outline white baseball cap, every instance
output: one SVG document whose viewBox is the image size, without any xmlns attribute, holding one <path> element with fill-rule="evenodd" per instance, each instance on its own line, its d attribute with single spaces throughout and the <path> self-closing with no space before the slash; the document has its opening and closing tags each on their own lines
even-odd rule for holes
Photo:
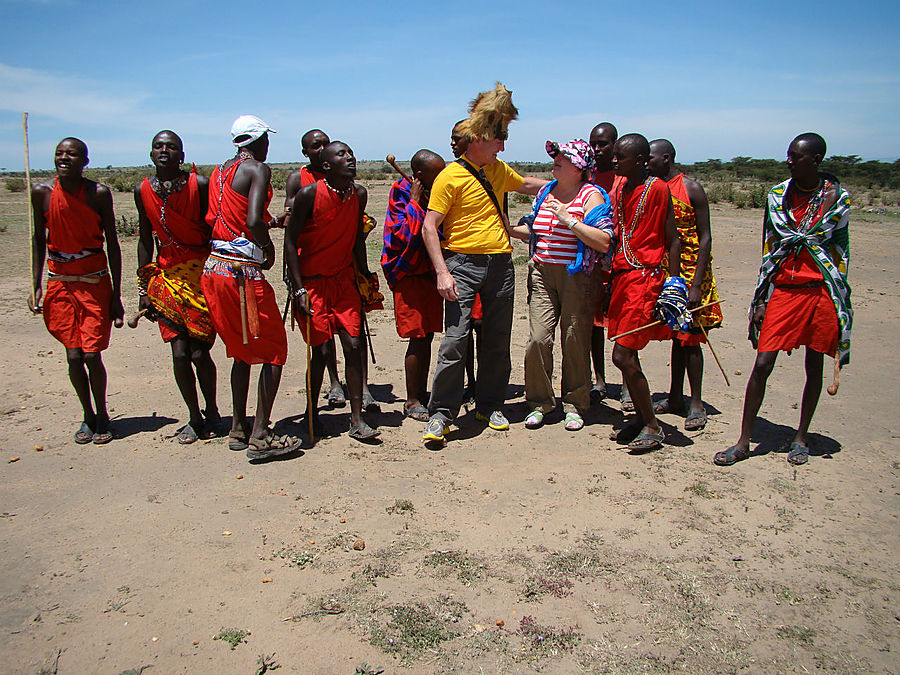
<svg viewBox="0 0 900 675">
<path fill-rule="evenodd" d="M 243 147 L 252 143 L 268 132 L 276 133 L 276 130 L 272 128 L 261 119 L 253 115 L 242 115 L 235 120 L 231 128 L 231 133 L 234 145 L 238 147 Z M 237 138 L 246 137 L 238 141 Z"/>
</svg>

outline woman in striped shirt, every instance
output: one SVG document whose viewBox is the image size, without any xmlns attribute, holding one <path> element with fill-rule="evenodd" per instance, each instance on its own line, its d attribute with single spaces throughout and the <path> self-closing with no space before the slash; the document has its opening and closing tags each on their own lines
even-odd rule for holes
<svg viewBox="0 0 900 675">
<path fill-rule="evenodd" d="M 525 395 L 531 410 L 525 420 L 526 428 L 538 428 L 543 424 L 544 416 L 556 408 L 552 381 L 554 333 L 560 325 L 562 356 L 562 396 L 566 430 L 577 431 L 584 426 L 582 415 L 590 405 L 590 341 L 598 288 L 592 272 L 602 253 L 610 248 L 613 230 L 609 207 L 609 197 L 603 189 L 589 182 L 595 156 L 589 144 L 580 139 L 561 144 L 548 141 L 545 148 L 554 161 L 552 173 L 554 178 L 537 196 L 532 214 L 510 230 L 513 236 L 529 242 L 531 255 L 528 280 L 528 299 L 530 318 L 530 336 L 525 357 Z"/>
</svg>

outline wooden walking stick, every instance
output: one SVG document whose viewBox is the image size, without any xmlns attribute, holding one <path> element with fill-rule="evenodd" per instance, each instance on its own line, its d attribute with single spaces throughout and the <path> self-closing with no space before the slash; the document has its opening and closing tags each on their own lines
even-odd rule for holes
<svg viewBox="0 0 900 675">
<path fill-rule="evenodd" d="M 726 382 L 726 385 L 730 387 L 730 382 L 726 373 L 714 349 L 710 340 L 707 332 L 704 326 L 698 322 L 698 325 L 707 341 L 707 345 L 713 356 Z"/>
<path fill-rule="evenodd" d="M 135 329 L 138 324 L 140 319 L 146 315 L 149 311 L 149 309 L 142 309 L 133 316 L 127 323 L 130 328 Z"/>
<path fill-rule="evenodd" d="M 307 311 L 307 316 L 306 323 L 307 327 L 306 336 L 306 358 L 307 366 L 306 373 L 308 421 L 310 441 L 313 445 L 315 441 L 313 419 L 313 402 L 311 392 L 311 316 L 308 312 L 309 307 L 307 295 L 306 299 Z"/>
<path fill-rule="evenodd" d="M 402 178 L 406 179 L 407 181 L 412 182 L 412 180 L 399 166 L 396 162 L 396 157 L 392 154 L 388 154 L 386 157 L 386 161 L 400 174 Z"/>
<path fill-rule="evenodd" d="M 29 230 L 29 241 L 30 245 L 29 249 L 31 258 L 29 268 L 31 272 L 30 287 L 30 305 L 32 311 L 36 311 L 35 302 L 35 282 L 34 278 L 35 272 L 34 232 L 35 228 L 33 211 L 31 199 L 30 156 L 29 148 L 28 129 L 27 123 L 28 117 L 28 112 L 23 112 L 23 116 L 22 120 L 24 141 L 24 162 L 26 185 L 26 206 Z"/>
<path fill-rule="evenodd" d="M 609 338 L 612 341 L 616 341 L 622 337 L 664 324 L 666 322 L 662 320 L 658 320 L 653 322 L 628 331 Z M 691 313 L 693 313 L 709 307 L 717 305 L 725 302 L 725 300 L 720 300 L 688 310 Z"/>
<path fill-rule="evenodd" d="M 832 396 L 836 395 L 838 391 L 840 383 L 839 379 L 840 373 L 840 364 L 839 357 L 840 356 L 836 355 L 834 360 L 833 383 L 827 387 L 827 393 Z"/>
</svg>

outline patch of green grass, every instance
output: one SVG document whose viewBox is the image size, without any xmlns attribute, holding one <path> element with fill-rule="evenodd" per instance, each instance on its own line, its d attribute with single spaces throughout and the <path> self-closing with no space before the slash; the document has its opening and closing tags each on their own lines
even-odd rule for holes
<svg viewBox="0 0 900 675">
<path fill-rule="evenodd" d="M 538 573 L 527 577 L 523 584 L 520 594 L 526 601 L 534 601 L 545 595 L 552 595 L 558 598 L 566 597 L 572 593 L 571 589 L 574 585 L 572 581 L 564 576 L 556 575 L 547 575 Z"/>
<path fill-rule="evenodd" d="M 692 494 L 700 498 L 709 499 L 713 498 L 713 493 L 705 482 L 701 481 L 698 481 L 684 488 L 684 491 Z"/>
<path fill-rule="evenodd" d="M 393 505 L 386 508 L 386 512 L 390 514 L 413 513 L 415 510 L 413 503 L 407 499 L 396 499 Z"/>
<path fill-rule="evenodd" d="M 523 650 L 544 655 L 554 655 L 562 651 L 570 651 L 574 649 L 582 637 L 575 627 L 563 627 L 559 628 L 538 624 L 532 615 L 526 615 L 521 619 L 518 631 L 524 639 Z"/>
<path fill-rule="evenodd" d="M 437 551 L 426 556 L 423 562 L 424 566 L 442 569 L 448 573 L 455 573 L 460 581 L 467 585 L 485 576 L 487 569 L 487 564 L 482 558 L 458 551 Z"/>
<path fill-rule="evenodd" d="M 779 638 L 796 641 L 806 645 L 810 645 L 814 644 L 814 639 L 816 635 L 816 631 L 811 628 L 800 626 L 781 626 L 776 629 L 776 634 Z"/>
<path fill-rule="evenodd" d="M 250 631 L 245 631 L 241 629 L 231 628 L 222 628 L 213 638 L 213 640 L 221 640 L 229 645 L 232 651 L 240 644 L 247 642 L 246 638 L 250 635 Z"/>
<path fill-rule="evenodd" d="M 281 668 L 281 666 L 275 659 L 275 653 L 266 656 L 264 653 L 258 656 L 257 668 L 254 675 L 264 675 L 264 674 Z"/>
<path fill-rule="evenodd" d="M 315 554 L 305 550 L 301 552 L 290 546 L 284 546 L 272 555 L 270 560 L 280 559 L 286 562 L 289 567 L 296 567 L 301 569 L 314 562 L 316 558 Z"/>
<path fill-rule="evenodd" d="M 387 653 L 396 654 L 407 660 L 414 658 L 426 650 L 432 649 L 444 642 L 454 639 L 460 634 L 456 628 L 457 623 L 468 610 L 463 603 L 442 596 L 432 603 L 418 602 L 411 604 L 392 605 L 384 608 L 380 614 L 384 621 L 380 621 L 374 626 L 370 627 L 370 643 Z"/>
</svg>

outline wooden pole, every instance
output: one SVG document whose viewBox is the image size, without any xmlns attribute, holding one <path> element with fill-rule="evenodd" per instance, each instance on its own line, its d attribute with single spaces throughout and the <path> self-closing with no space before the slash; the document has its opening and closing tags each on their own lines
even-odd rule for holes
<svg viewBox="0 0 900 675">
<path fill-rule="evenodd" d="M 704 326 L 698 322 L 698 325 L 707 341 L 707 345 L 713 356 L 726 382 L 726 385 L 730 387 L 730 382 L 726 373 L 714 349 L 710 340 L 707 332 Z"/>
<path fill-rule="evenodd" d="M 310 441 L 311 445 L 315 443 L 313 417 L 314 419 L 313 410 L 314 404 L 311 393 L 311 347 L 310 343 L 311 339 L 311 316 L 308 312 L 308 295 L 306 299 L 307 305 L 306 330 L 306 349 L 307 365 L 306 374 L 307 396 L 308 421 Z"/>
<path fill-rule="evenodd" d="M 36 310 L 35 303 L 35 288 L 34 284 L 35 266 L 34 235 L 35 228 L 33 210 L 31 198 L 30 158 L 28 132 L 28 112 L 23 112 L 22 124 L 23 128 L 24 146 L 24 161 L 26 184 L 26 207 L 29 230 L 29 244 L 30 259 L 29 268 L 31 272 L 31 277 L 29 281 L 30 291 L 30 305 L 33 310 Z"/>
<path fill-rule="evenodd" d="M 612 341 L 616 341 L 622 337 L 636 333 L 641 331 L 647 329 L 661 325 L 666 322 L 659 320 L 631 330 L 608 338 Z M 726 300 L 721 300 L 710 303 L 688 310 L 691 314 L 706 308 L 724 303 Z"/>
</svg>

